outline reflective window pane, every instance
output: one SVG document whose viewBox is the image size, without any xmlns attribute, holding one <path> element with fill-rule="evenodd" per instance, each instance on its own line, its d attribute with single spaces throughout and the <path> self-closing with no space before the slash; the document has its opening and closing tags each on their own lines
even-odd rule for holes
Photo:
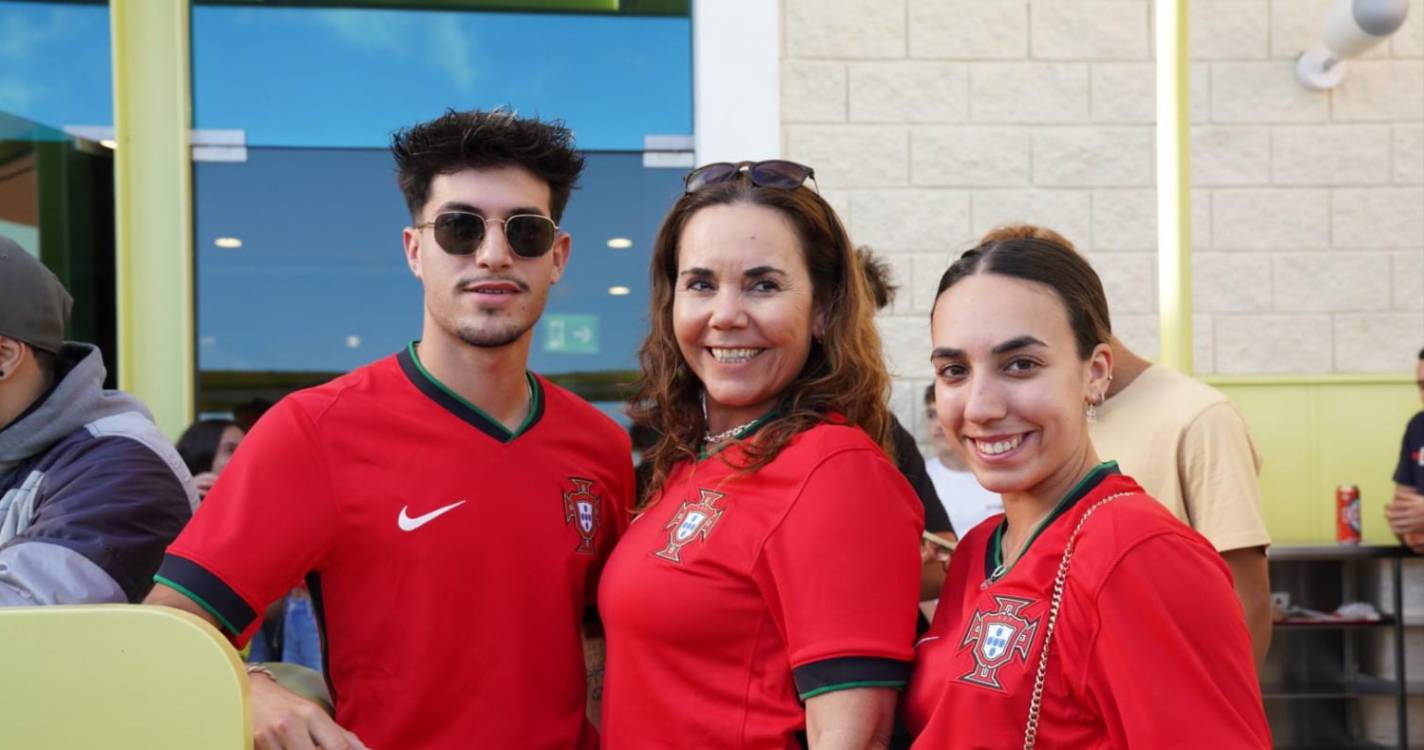
<svg viewBox="0 0 1424 750">
<path fill-rule="evenodd" d="M 587 157 L 586 171 L 561 223 L 575 238 L 569 269 L 553 291 L 534 336 L 529 365 L 597 403 L 619 401 L 637 368 L 636 352 L 646 328 L 648 254 L 658 223 L 681 189 L 682 168 L 645 168 L 642 153 L 646 135 L 686 135 L 692 132 L 690 19 L 686 13 L 658 16 L 458 11 L 375 8 L 267 7 L 204 4 L 193 7 L 192 34 L 195 128 L 243 131 L 247 151 L 234 162 L 197 161 L 194 172 L 200 411 L 223 411 L 254 396 L 274 398 L 395 352 L 421 333 L 422 291 L 402 258 L 401 230 L 408 222 L 387 149 L 391 132 L 453 109 L 508 107 L 519 113 L 566 121 Z"/>
<path fill-rule="evenodd" d="M 644 135 L 692 133 L 690 23 L 689 18 L 405 10 L 200 6 L 192 8 L 192 35 L 195 123 L 201 129 L 243 129 L 249 145 L 271 146 L 381 147 L 395 129 L 436 116 L 447 108 L 467 109 L 507 105 L 525 114 L 564 119 L 575 131 L 580 148 L 591 150 L 642 150 Z"/>
<path fill-rule="evenodd" d="M 113 112 L 109 10 L 106 3 L 41 3 L 0 0 L 0 110 L 54 128 L 75 125 L 111 125 Z"/>
<path fill-rule="evenodd" d="M 8 237 L 39 258 L 59 278 L 74 299 L 66 338 L 98 344 L 103 354 L 111 386 L 115 381 L 116 365 L 113 152 L 98 143 L 67 135 L 43 125 L 0 111 L 0 236 Z"/>
<path fill-rule="evenodd" d="M 280 382 L 295 388 L 393 353 L 421 333 L 422 291 L 405 264 L 400 233 L 409 220 L 393 177 L 391 158 L 385 149 L 283 149 L 249 148 L 247 162 L 196 164 L 195 171 L 199 367 L 204 373 L 205 399 L 216 389 Z M 609 394 L 637 368 L 636 351 L 646 330 L 648 259 L 657 224 L 681 190 L 682 169 L 645 168 L 640 154 L 592 153 L 561 224 L 574 238 L 569 270 L 553 290 L 532 344 L 531 369 L 580 381 L 579 391 L 596 399 Z M 205 401 L 204 410 L 221 409 L 222 404 Z"/>
</svg>

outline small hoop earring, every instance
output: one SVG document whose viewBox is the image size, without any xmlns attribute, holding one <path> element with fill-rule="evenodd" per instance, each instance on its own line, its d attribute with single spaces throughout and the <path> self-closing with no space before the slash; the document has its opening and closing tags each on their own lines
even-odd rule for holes
<svg viewBox="0 0 1424 750">
<path fill-rule="evenodd" d="M 1086 421 L 1090 423 L 1097 423 L 1097 409 L 1095 403 L 1090 402 L 1085 405 L 1085 411 Z"/>
</svg>

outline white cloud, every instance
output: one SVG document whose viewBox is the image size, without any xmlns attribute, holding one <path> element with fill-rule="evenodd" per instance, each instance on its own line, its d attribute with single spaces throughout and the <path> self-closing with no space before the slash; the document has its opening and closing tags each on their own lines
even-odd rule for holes
<svg viewBox="0 0 1424 750">
<path fill-rule="evenodd" d="M 457 92 L 471 95 L 478 75 L 473 59 L 474 41 L 462 28 L 460 21 L 449 13 L 402 11 L 398 12 L 349 9 L 345 10 L 327 10 L 313 16 L 319 25 L 348 45 L 368 54 L 381 54 L 392 64 L 408 63 L 422 57 L 437 71 L 445 74 Z"/>
<path fill-rule="evenodd" d="M 57 8 L 45 14 L 42 19 L 28 14 L 14 13 L 0 15 L 0 57 L 18 60 L 26 60 L 32 58 L 41 44 L 64 35 L 67 29 L 62 13 Z"/>
<path fill-rule="evenodd" d="M 431 62 L 450 76 L 452 82 L 460 93 L 472 94 L 478 74 L 472 60 L 472 53 L 475 48 L 474 42 L 452 23 L 437 22 L 432 25 L 429 49 Z"/>
<path fill-rule="evenodd" d="M 393 13 L 355 9 L 327 10 L 313 15 L 318 24 L 335 33 L 341 40 L 366 51 L 404 55 L 407 50 L 407 44 L 402 37 L 409 38 L 409 34 L 401 34 L 409 31 L 407 20 Z"/>
</svg>

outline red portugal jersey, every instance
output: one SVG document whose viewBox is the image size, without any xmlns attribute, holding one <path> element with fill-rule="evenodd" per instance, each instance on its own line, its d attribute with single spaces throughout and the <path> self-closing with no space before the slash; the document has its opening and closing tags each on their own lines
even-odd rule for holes
<svg viewBox="0 0 1424 750">
<path fill-rule="evenodd" d="M 769 465 L 740 477 L 723 457 L 739 462 L 741 448 L 675 467 L 655 502 L 634 521 L 607 564 L 599 599 L 608 644 L 602 730 L 607 750 L 638 748 L 735 748 L 777 750 L 802 747 L 798 736 L 805 730 L 804 700 L 847 687 L 902 686 L 907 679 L 914 635 L 920 566 L 918 552 L 924 513 L 915 493 L 881 449 L 859 429 L 825 423 L 796 436 Z"/>
<path fill-rule="evenodd" d="M 305 578 L 313 596 L 337 721 L 372 747 L 459 750 L 474 748 L 596 748 L 597 734 L 585 719 L 585 676 L 580 629 L 602 563 L 623 528 L 633 483 L 629 440 L 621 429 L 591 406 L 551 383 L 530 374 L 533 402 L 529 419 L 513 434 L 440 384 L 421 367 L 413 348 L 284 399 L 259 421 L 193 520 L 170 548 L 156 579 L 188 595 L 215 617 L 238 645 L 252 637 L 267 606 Z"/>
<path fill-rule="evenodd" d="M 1018 562 L 998 576 L 1003 516 L 978 525 L 956 549 L 933 625 L 917 646 L 915 671 L 904 702 L 904 716 L 916 740 L 913 748 L 944 750 L 1021 747 L 1048 620 L 1054 582 L 1067 539 L 1086 511 L 1105 497 L 1127 492 L 1093 512 L 1078 535 L 1050 651 L 1037 738 L 1037 748 L 1232 750 L 1272 746 L 1244 619 L 1226 565 L 1207 540 L 1180 522 L 1109 462 L 1098 467 L 1055 508 Z"/>
</svg>

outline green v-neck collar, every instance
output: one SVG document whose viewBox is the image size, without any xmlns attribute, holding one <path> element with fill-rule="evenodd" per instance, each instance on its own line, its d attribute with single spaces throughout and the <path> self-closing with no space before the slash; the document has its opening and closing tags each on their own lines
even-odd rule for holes
<svg viewBox="0 0 1424 750">
<path fill-rule="evenodd" d="M 1094 467 L 1061 498 L 1047 516 L 1038 523 L 1025 544 L 1023 551 L 1012 565 L 1004 566 L 1002 541 L 1007 529 L 1007 517 L 1003 518 L 996 527 L 986 547 L 985 562 L 985 578 L 991 583 L 1004 577 L 1028 552 L 1038 537 L 1057 519 L 1069 511 L 1108 477 L 1120 473 L 1117 461 L 1106 461 Z"/>
<path fill-rule="evenodd" d="M 401 369 L 415 387 L 446 410 L 499 442 L 508 443 L 532 429 L 542 416 L 544 409 L 544 400 L 542 386 L 538 378 L 529 372 L 525 372 L 531 395 L 531 401 L 528 413 L 520 425 L 512 431 L 451 389 L 426 370 L 420 361 L 416 349 L 417 341 L 412 341 L 397 356 Z"/>
</svg>

